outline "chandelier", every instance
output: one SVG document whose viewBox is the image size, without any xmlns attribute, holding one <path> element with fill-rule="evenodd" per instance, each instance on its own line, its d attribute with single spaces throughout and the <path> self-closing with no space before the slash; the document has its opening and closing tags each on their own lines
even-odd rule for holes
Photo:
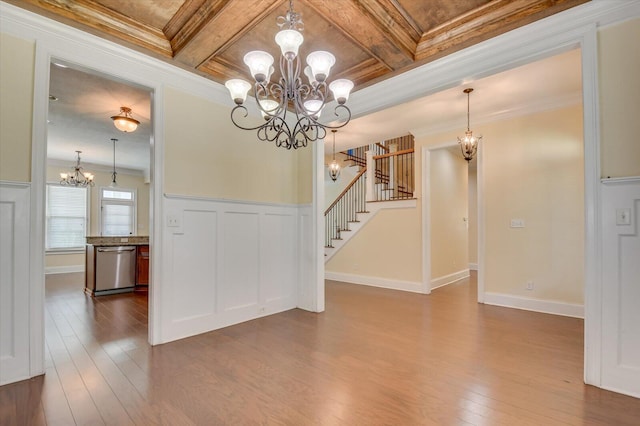
<svg viewBox="0 0 640 426">
<path fill-rule="evenodd" d="M 132 132 L 136 130 L 140 122 L 131 116 L 132 112 L 131 108 L 122 106 L 120 109 L 120 114 L 111 117 L 114 123 L 114 126 L 119 130 L 123 132 Z"/>
<path fill-rule="evenodd" d="M 76 166 L 72 167 L 73 171 L 72 173 L 60 173 L 61 178 L 60 183 L 61 185 L 70 186 L 81 187 L 94 186 L 94 175 L 88 172 L 82 172 L 82 166 L 80 166 L 80 155 L 82 151 L 75 151 L 77 155 L 77 161 Z"/>
<path fill-rule="evenodd" d="M 329 165 L 329 174 L 333 182 L 334 181 L 335 182 L 338 178 L 340 174 L 341 168 L 335 158 L 335 135 L 337 131 L 336 129 L 332 129 L 331 131 L 333 134 L 333 142 L 332 161 Z"/>
<path fill-rule="evenodd" d="M 274 70 L 274 57 L 265 51 L 250 51 L 244 57 L 244 61 L 255 81 L 253 86 L 257 107 L 265 122 L 260 125 L 253 127 L 240 124 L 238 120 L 248 117 L 248 111 L 244 105 L 251 83 L 241 79 L 232 79 L 225 83 L 236 106 L 231 110 L 231 119 L 235 126 L 244 130 L 256 130 L 259 140 L 273 142 L 279 147 L 294 149 L 307 146 L 308 142 L 326 138 L 326 128 L 335 129 L 345 126 L 351 118 L 351 112 L 345 104 L 354 85 L 350 80 L 338 79 L 327 85 L 327 80 L 331 68 L 335 63 L 335 56 L 325 51 L 316 51 L 309 54 L 306 59 L 307 65 L 302 71 L 298 50 L 304 39 L 301 33 L 303 26 L 301 15 L 293 11 L 293 0 L 289 0 L 289 9 L 285 16 L 279 16 L 277 25 L 282 29 L 275 35 L 275 42 L 279 45 L 281 52 L 279 66 L 281 74 L 278 83 L 269 81 Z M 328 99 L 328 90 L 332 92 L 337 104 L 334 110 L 335 115 L 340 121 L 334 126 L 319 123 L 319 118 Z M 303 83 L 301 73 L 305 74 L 309 83 Z M 287 114 L 293 115 L 294 120 L 287 121 Z"/>
<path fill-rule="evenodd" d="M 469 99 L 470 93 L 475 89 L 471 88 L 468 88 L 463 91 L 463 93 L 467 94 L 467 129 L 463 138 L 458 137 L 458 142 L 460 145 L 462 153 L 464 158 L 467 162 L 471 161 L 477 152 L 478 144 L 482 138 L 482 136 L 475 137 L 470 129 L 469 120 Z"/>
</svg>

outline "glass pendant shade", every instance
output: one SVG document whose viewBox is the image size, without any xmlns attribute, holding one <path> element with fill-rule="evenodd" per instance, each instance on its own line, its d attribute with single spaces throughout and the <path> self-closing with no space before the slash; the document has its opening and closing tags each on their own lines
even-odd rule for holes
<svg viewBox="0 0 640 426">
<path fill-rule="evenodd" d="M 261 107 L 260 112 L 263 118 L 266 120 L 270 119 L 270 117 L 274 115 L 279 105 L 277 101 L 267 99 L 265 100 L 261 100 L 259 101 L 260 107 Z"/>
<path fill-rule="evenodd" d="M 120 115 L 113 116 L 110 118 L 114 121 L 114 126 L 119 130 L 123 132 L 131 132 L 135 131 L 140 123 L 139 121 L 132 118 L 131 115 L 131 109 L 127 107 L 120 107 Z"/>
<path fill-rule="evenodd" d="M 324 104 L 321 100 L 309 100 L 304 102 L 304 107 L 308 114 L 317 120 L 320 116 L 321 115 Z"/>
<path fill-rule="evenodd" d="M 311 86 L 315 86 L 317 85 L 317 81 L 314 76 L 313 74 L 310 66 L 306 66 L 304 69 L 304 73 L 307 77 Z"/>
<path fill-rule="evenodd" d="M 311 69 L 311 73 L 318 82 L 324 82 L 329 75 L 331 67 L 335 64 L 336 60 L 334 55 L 329 52 L 325 51 L 316 51 L 309 54 L 306 59 L 307 63 Z"/>
<path fill-rule="evenodd" d="M 298 50 L 300 46 L 303 42 L 304 38 L 301 33 L 295 30 L 291 29 L 286 29 L 278 32 L 275 37 L 275 41 L 280 47 L 282 55 L 288 60 L 294 59 L 298 54 Z"/>
<path fill-rule="evenodd" d="M 340 174 L 341 169 L 340 166 L 335 159 L 330 163 L 329 168 L 329 174 L 331 179 L 335 182 L 338 178 Z"/>
<path fill-rule="evenodd" d="M 251 74 L 257 82 L 264 82 L 271 73 L 272 71 L 272 66 L 274 62 L 274 58 L 269 53 L 262 51 L 251 51 L 244 55 L 244 62 L 249 68 Z"/>
<path fill-rule="evenodd" d="M 471 88 L 468 88 L 463 91 L 467 96 L 467 129 L 464 137 L 458 137 L 458 142 L 460 146 L 463 157 L 467 162 L 471 161 L 477 152 L 479 142 L 482 138 L 482 136 L 475 137 L 470 129 L 470 93 L 475 89 Z"/>
<path fill-rule="evenodd" d="M 231 79 L 226 82 L 225 85 L 229 91 L 232 99 L 238 105 L 242 105 L 246 99 L 248 91 L 251 89 L 251 84 L 244 80 L 240 79 Z"/>
<path fill-rule="evenodd" d="M 339 79 L 334 81 L 329 84 L 329 88 L 332 92 L 337 102 L 341 105 L 345 104 L 349 97 L 350 93 L 354 86 L 353 82 L 349 80 L 345 79 Z"/>
</svg>

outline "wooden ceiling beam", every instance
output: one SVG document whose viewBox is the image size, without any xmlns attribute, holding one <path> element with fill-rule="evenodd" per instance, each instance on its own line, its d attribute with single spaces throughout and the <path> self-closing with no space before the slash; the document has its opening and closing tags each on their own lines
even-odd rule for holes
<svg viewBox="0 0 640 426">
<path fill-rule="evenodd" d="M 172 57 L 172 51 L 169 41 L 161 30 L 138 22 L 116 11 L 89 0 L 8 0 L 9 2 L 34 11 L 41 10 L 48 16 L 52 15 L 57 19 L 61 18 L 70 25 L 78 27 L 79 24 L 86 28 L 91 32 L 101 37 L 109 36 L 129 43 L 165 57 Z"/>
<path fill-rule="evenodd" d="M 240 1 L 218 0 L 207 0 L 204 11 L 199 10 L 172 39 L 175 59 L 185 65 L 197 68 L 224 51 L 226 47 L 233 43 L 269 14 L 276 8 L 282 4 L 283 0 L 246 0 Z"/>
<path fill-rule="evenodd" d="M 395 44 L 392 40 L 379 20 L 373 18 L 368 11 L 360 2 L 353 0 L 343 0 L 339 2 L 330 2 L 323 0 L 304 0 L 309 6 L 362 49 L 381 63 L 390 71 L 396 70 L 410 65 L 413 61 L 413 53 Z"/>
<path fill-rule="evenodd" d="M 395 44 L 402 49 L 408 57 L 413 58 L 417 49 L 417 45 L 421 38 L 422 32 L 416 23 L 396 0 L 361 0 L 360 3 L 377 23 L 382 30 L 391 40 Z"/>
<path fill-rule="evenodd" d="M 526 24 L 534 20 L 534 16 L 542 13 L 550 15 L 588 1 L 590 0 L 495 0 L 485 5 L 436 27 L 422 35 L 416 50 L 416 61 L 420 62 L 429 59 L 433 59 L 460 49 Z"/>
</svg>

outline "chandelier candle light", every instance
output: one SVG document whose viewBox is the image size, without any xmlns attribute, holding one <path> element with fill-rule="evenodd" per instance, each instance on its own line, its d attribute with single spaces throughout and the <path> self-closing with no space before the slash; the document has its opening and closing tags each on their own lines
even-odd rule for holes
<svg viewBox="0 0 640 426">
<path fill-rule="evenodd" d="M 73 173 L 60 173 L 61 178 L 60 185 L 81 187 L 94 186 L 94 175 L 88 172 L 83 172 L 82 169 L 84 169 L 80 165 L 80 155 L 82 151 L 75 151 L 77 155 L 77 162 L 73 169 Z"/>
<path fill-rule="evenodd" d="M 474 137 L 469 124 L 469 97 L 470 93 L 475 89 L 471 88 L 467 88 L 462 92 L 467 94 L 467 129 L 463 138 L 458 137 L 458 142 L 460 145 L 462 153 L 464 158 L 467 162 L 471 161 L 477 152 L 478 144 L 482 138 L 482 136 Z"/>
<path fill-rule="evenodd" d="M 275 42 L 280 46 L 281 54 L 279 64 L 281 76 L 278 83 L 271 83 L 270 78 L 274 70 L 274 57 L 265 51 L 250 51 L 244 57 L 244 61 L 255 81 L 253 85 L 257 107 L 266 122 L 254 127 L 246 127 L 237 122 L 238 115 L 245 119 L 249 113 L 243 104 L 252 85 L 243 79 L 233 79 L 224 83 L 236 105 L 231 112 L 231 120 L 238 127 L 244 130 L 256 130 L 258 138 L 263 141 L 274 142 L 276 146 L 295 149 L 307 146 L 308 142 L 326 138 L 326 128 L 335 129 L 345 126 L 351 118 L 351 112 L 345 104 L 354 85 L 350 80 L 338 79 L 327 85 L 327 80 L 331 68 L 335 63 L 335 56 L 325 51 L 316 51 L 309 54 L 306 59 L 308 66 L 302 71 L 308 79 L 308 84 L 302 83 L 301 70 L 301 63 L 298 50 L 304 39 L 301 33 L 303 26 L 301 15 L 293 11 L 293 0 L 289 0 L 289 12 L 278 18 L 278 26 L 282 29 L 275 35 Z M 339 120 L 341 109 L 346 116 L 334 126 L 322 124 L 318 121 L 327 100 L 329 89 L 337 103 L 334 112 Z M 288 112 L 295 114 L 295 124 L 291 125 L 286 121 Z"/>
<path fill-rule="evenodd" d="M 140 122 L 131 116 L 132 112 L 131 108 L 122 106 L 120 109 L 120 114 L 111 117 L 114 123 L 115 127 L 119 130 L 123 132 L 132 132 L 136 130 Z"/>
<path fill-rule="evenodd" d="M 340 174 L 341 168 L 335 158 L 335 135 L 337 131 L 336 129 L 332 129 L 331 131 L 333 134 L 333 142 L 332 161 L 329 166 L 329 174 L 333 182 L 334 181 L 335 182 L 338 178 Z"/>
</svg>

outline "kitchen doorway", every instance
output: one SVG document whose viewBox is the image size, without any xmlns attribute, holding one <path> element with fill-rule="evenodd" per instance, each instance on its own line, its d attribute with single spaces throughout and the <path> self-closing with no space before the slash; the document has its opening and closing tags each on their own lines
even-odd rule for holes
<svg viewBox="0 0 640 426">
<path fill-rule="evenodd" d="M 72 342 L 85 347 L 93 341 L 107 346 L 115 341 L 123 352 L 139 347 L 146 351 L 149 342 L 150 236 L 153 222 L 151 167 L 153 163 L 151 89 L 62 60 L 52 58 L 49 68 L 49 93 L 46 136 L 45 207 L 45 358 L 55 362 L 57 357 L 74 356 Z M 117 249 L 127 253 L 127 263 L 120 259 L 111 266 L 117 270 L 111 271 L 86 253 L 95 253 L 98 247 L 112 253 Z M 115 127 L 113 118 L 122 115 L 123 107 L 138 128 L 124 132 Z M 92 179 L 88 185 L 79 182 L 87 179 Z"/>
</svg>

